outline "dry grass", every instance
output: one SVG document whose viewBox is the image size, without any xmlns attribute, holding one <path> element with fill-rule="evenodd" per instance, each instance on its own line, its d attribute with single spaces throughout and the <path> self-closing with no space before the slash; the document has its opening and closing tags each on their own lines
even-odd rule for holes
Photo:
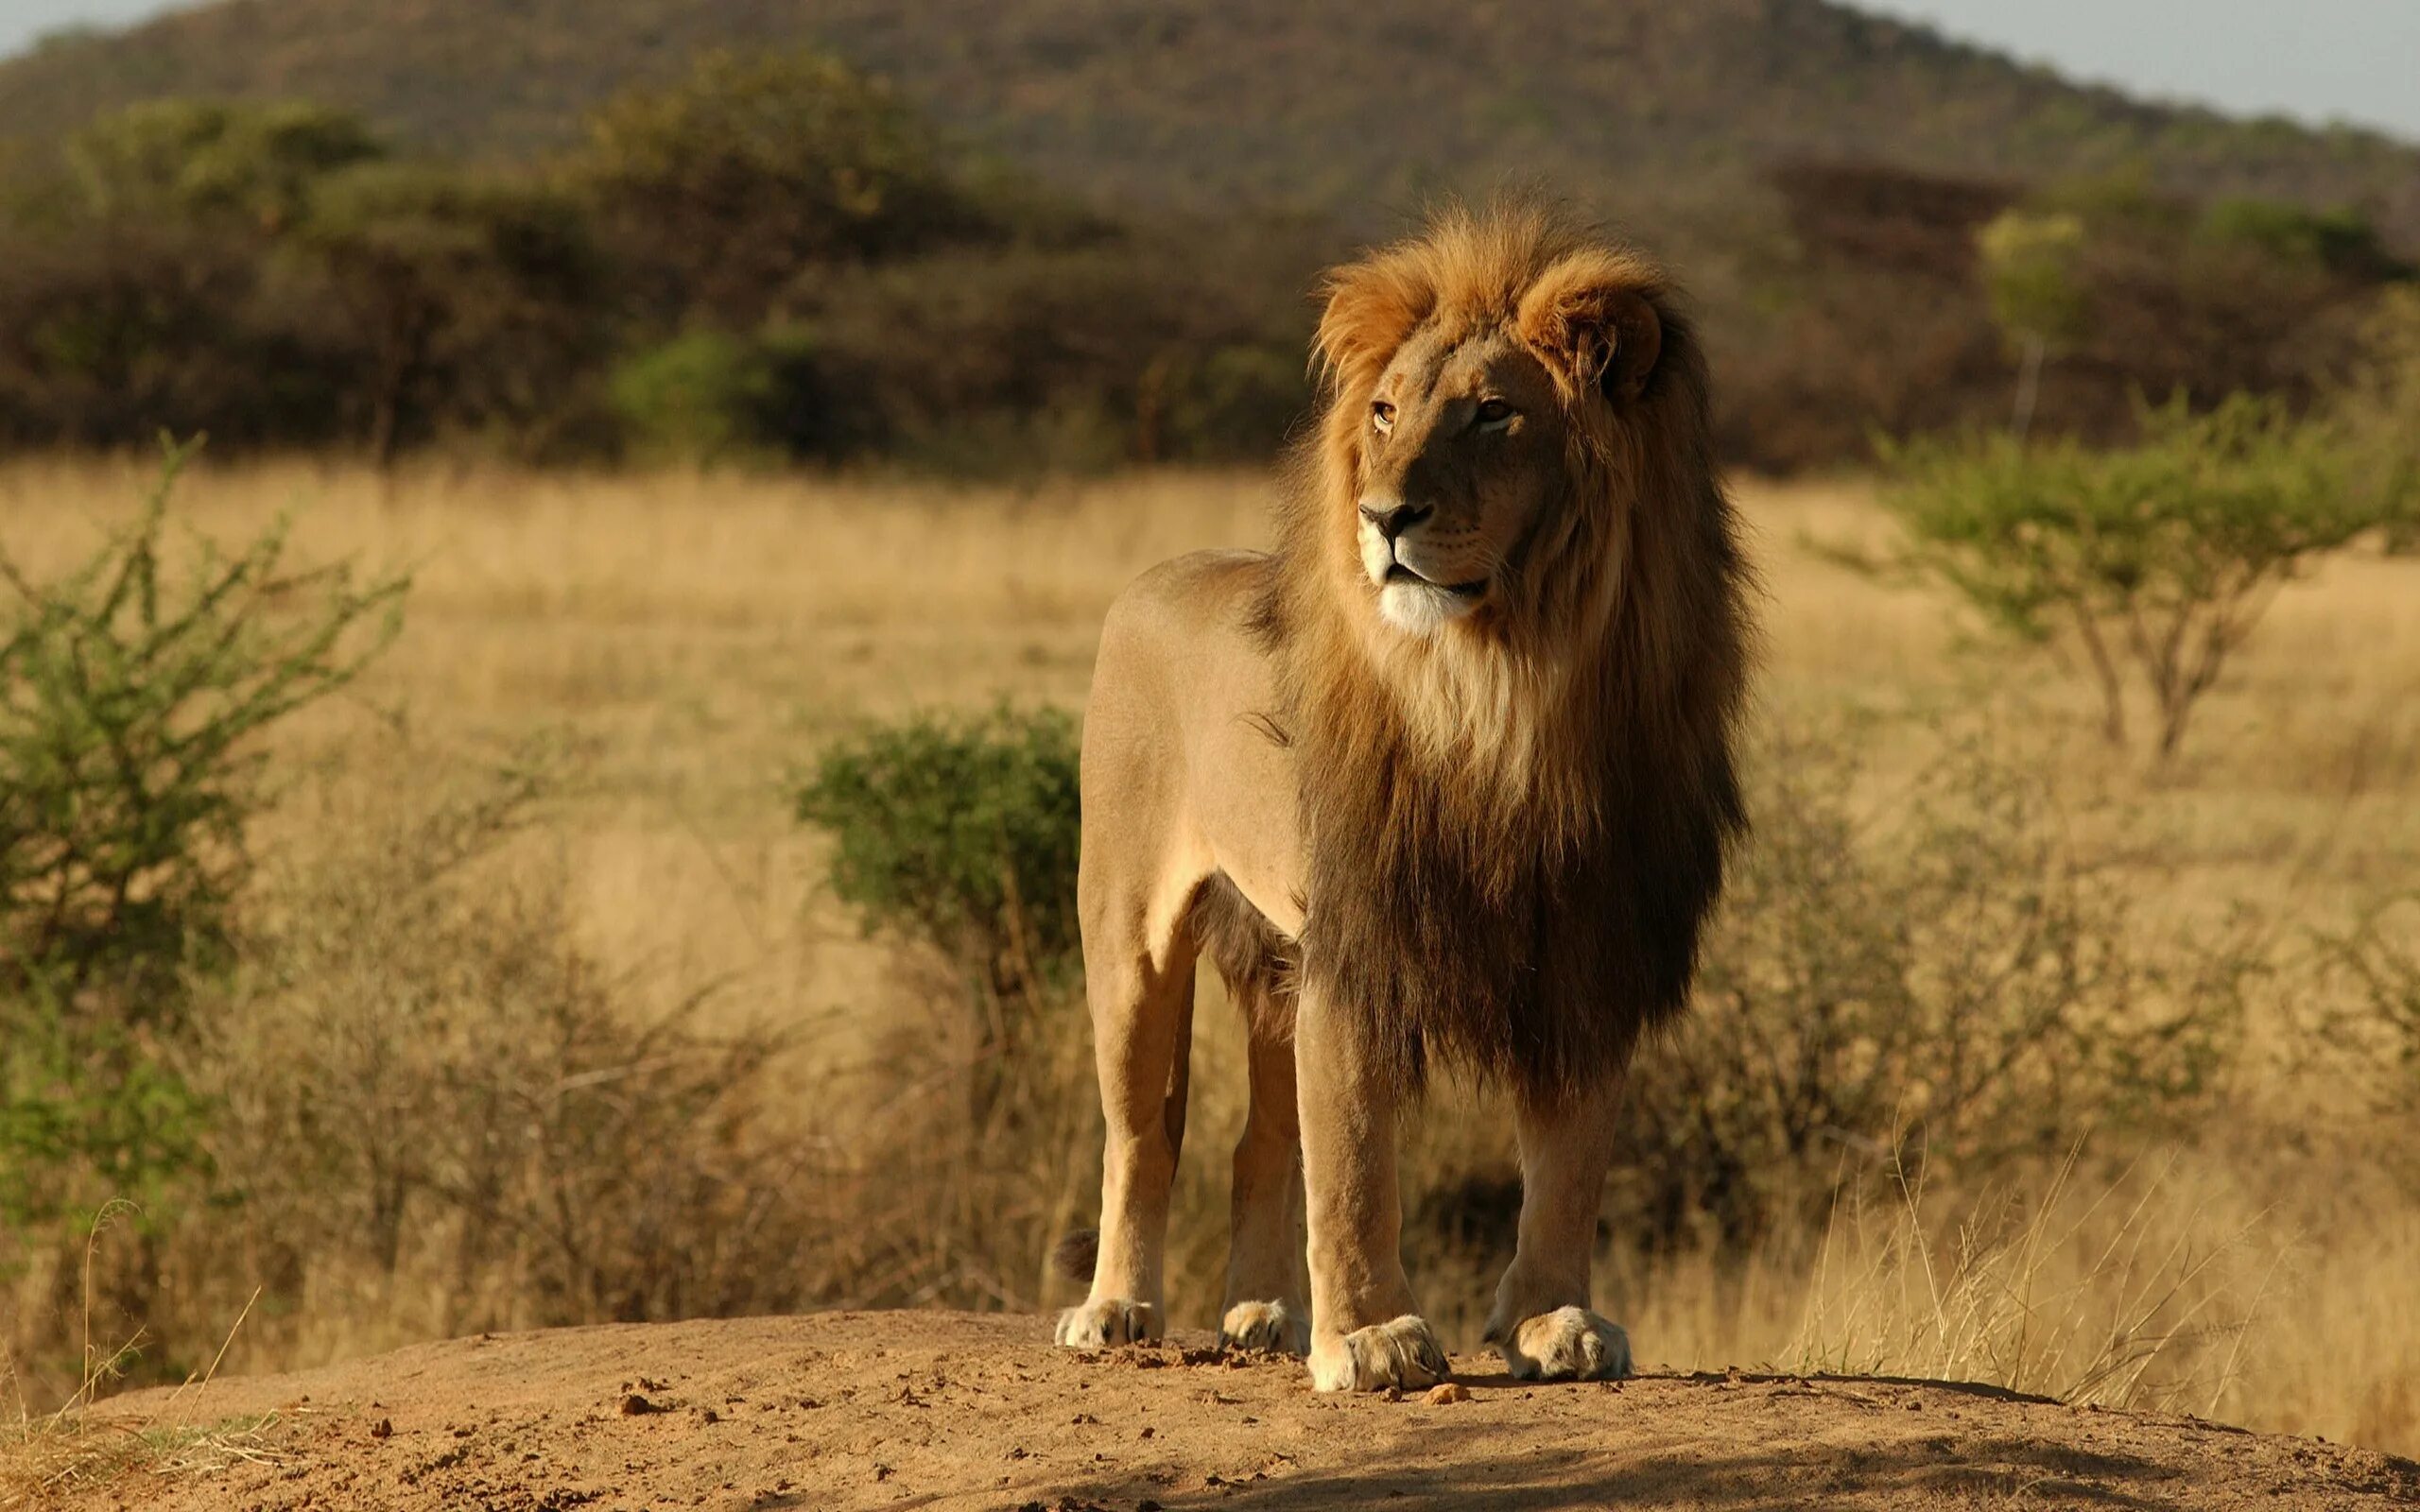
<svg viewBox="0 0 2420 1512">
<path fill-rule="evenodd" d="M 95 1342 L 94 1266 L 112 1229 L 134 1213 L 130 1204 L 105 1204 L 86 1233 L 83 1248 L 81 1379 L 66 1402 L 37 1417 L 26 1402 L 11 1359 L 0 1346 L 0 1389 L 15 1397 L 16 1421 L 0 1424 L 0 1512 L 39 1512 L 75 1492 L 103 1486 L 136 1473 L 162 1480 L 210 1477 L 239 1464 L 273 1464 L 282 1456 L 270 1435 L 285 1417 L 276 1413 L 206 1418 L 201 1412 L 210 1385 L 259 1297 L 256 1287 L 203 1371 L 187 1378 L 158 1408 L 138 1418 L 95 1418 L 87 1410 L 115 1383 L 142 1348 L 140 1332 L 106 1348 Z"/>
<path fill-rule="evenodd" d="M 1012 490 L 772 477 L 584 477 L 434 468 L 394 479 L 300 463 L 195 472 L 182 493 L 182 515 L 208 535 L 237 535 L 291 507 L 299 558 L 351 556 L 416 575 L 406 636 L 370 679 L 288 733 L 289 798 L 266 827 L 265 850 L 310 856 L 387 812 L 401 774 L 363 759 L 406 729 L 419 763 L 470 762 L 537 736 L 568 750 L 583 780 L 520 845 L 524 873 L 561 892 L 568 933 L 646 1015 L 718 986 L 708 1013 L 807 1030 L 786 1068 L 804 1129 L 841 1126 L 828 1104 L 884 1047 L 868 1026 L 899 1017 L 896 963 L 818 898 L 816 847 L 791 822 L 781 787 L 791 766 L 833 730 L 913 707 L 1022 699 L 1081 706 L 1101 608 L 1135 571 L 1178 550 L 1262 540 L 1268 484 L 1254 475 L 1174 473 Z M 1609 1282 L 1648 1358 L 1686 1366 L 1803 1360 L 1926 1370 L 1992 1369 L 2059 1386 L 2128 1380 L 2123 1340 L 2253 1322 L 2133 1377 L 2141 1400 L 2190 1387 L 2226 1417 L 2410 1451 L 2420 1447 L 2420 1322 L 2406 1306 L 2420 1203 L 2366 1153 L 2384 1134 L 2330 1085 L 2280 1069 L 2252 1084 L 2245 1112 L 2290 1122 L 2219 1130 L 2113 1186 L 2036 1172 L 2031 1187 L 1844 1214 L 1834 1228 L 1778 1235 L 1747 1257 L 1611 1255 Z M 2420 836 L 2420 584 L 2410 565 L 2346 560 L 2287 593 L 2206 710 L 2178 767 L 2154 778 L 2096 744 L 2089 691 L 2041 662 L 1958 654 L 1970 630 L 1937 594 L 1860 578 L 1804 542 L 1876 538 L 1886 527 L 1859 483 L 1745 487 L 1770 596 L 1765 704 L 1782 716 L 1863 710 L 1878 722 L 1868 782 L 1883 802 L 1915 760 L 1890 734 L 1958 712 L 2051 766 L 2077 799 L 2072 823 L 2119 841 L 2148 924 L 2216 920 L 2241 902 L 2299 923 L 2335 925 L 2412 876 Z M 72 559 L 138 496 L 143 463 L 22 461 L 0 468 L 0 541 L 34 572 Z M 1221 1214 L 1224 1153 L 1242 1123 L 1240 1040 L 1209 984 L 1201 1016 L 1182 1211 Z M 229 1369 L 269 1369 L 384 1345 L 449 1314 L 444 1308 L 358 1313 L 338 1282 L 296 1298 L 293 1314 L 235 1343 Z M 1205 1320 L 1224 1234 L 1201 1222 L 1174 1235 L 1179 1322 Z M 990 1282 L 1008 1300 L 1035 1295 L 1041 1258 Z M 1057 1223 L 1058 1190 L 1036 1187 L 1030 1228 Z M 1430 1265 L 1431 1293 L 1483 1289 Z M 38 1279 L 16 1289 L 20 1306 L 60 1290 Z"/>
</svg>

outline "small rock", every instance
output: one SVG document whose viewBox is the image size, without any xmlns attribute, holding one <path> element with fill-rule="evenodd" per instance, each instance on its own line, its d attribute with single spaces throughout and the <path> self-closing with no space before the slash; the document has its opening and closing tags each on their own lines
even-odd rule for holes
<svg viewBox="0 0 2420 1512">
<path fill-rule="evenodd" d="M 648 1398 L 636 1392 L 630 1392 L 622 1397 L 618 1409 L 621 1416 L 631 1417 L 648 1415 L 660 1412 L 661 1408 Z"/>
<path fill-rule="evenodd" d="M 1382 1400 L 1391 1402 L 1396 1402 L 1402 1400 L 1402 1391 L 1397 1387 L 1392 1384 L 1385 1387 L 1381 1393 Z"/>
<path fill-rule="evenodd" d="M 370 1425 L 369 1434 L 372 1439 L 384 1440 L 391 1437 L 394 1431 L 390 1419 L 382 1418 Z"/>
<path fill-rule="evenodd" d="M 1449 1381 L 1435 1385 L 1426 1395 L 1426 1402 L 1435 1405 L 1445 1405 L 1468 1400 L 1470 1394 L 1461 1383 Z"/>
<path fill-rule="evenodd" d="M 720 1415 L 715 1408 L 709 1407 L 699 1408 L 697 1415 L 699 1421 L 705 1424 L 714 1424 L 719 1422 Z"/>
</svg>

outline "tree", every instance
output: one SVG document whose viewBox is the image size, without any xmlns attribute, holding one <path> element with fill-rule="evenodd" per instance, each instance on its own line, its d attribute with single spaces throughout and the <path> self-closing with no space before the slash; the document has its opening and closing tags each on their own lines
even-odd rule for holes
<svg viewBox="0 0 2420 1512">
<path fill-rule="evenodd" d="M 2039 389 L 2041 368 L 2050 350 L 2066 345 L 2083 331 L 2090 305 L 2077 271 L 2085 234 L 2083 220 L 2072 213 L 2038 213 L 2013 208 L 1986 224 L 1977 239 L 1983 276 L 1995 321 L 2018 352 L 2021 368 L 2011 429 L 2021 441 L 2030 432 Z"/>
<path fill-rule="evenodd" d="M 595 365 L 608 338 L 601 320 L 606 272 L 580 205 L 561 192 L 516 179 L 406 164 L 374 163 L 334 176 L 320 186 L 299 239 L 328 269 L 373 349 L 362 386 L 364 438 L 378 466 L 389 466 L 404 443 L 444 428 L 527 427 L 560 406 L 565 393 Z"/>
<path fill-rule="evenodd" d="M 67 153 L 90 211 L 104 216 L 165 212 L 181 216 L 231 215 L 275 233 L 291 226 L 302 216 L 315 182 L 327 174 L 385 156 L 384 148 L 365 122 L 350 112 L 300 101 L 259 103 L 169 99 L 141 103 L 97 119 L 72 139 Z"/>
<path fill-rule="evenodd" d="M 782 293 L 804 266 L 894 256 L 969 234 L 984 220 L 946 169 L 927 129 L 889 86 L 815 52 L 756 57 L 713 52 L 700 60 L 684 81 L 664 90 L 631 90 L 596 112 L 576 173 L 601 210 L 609 230 L 650 283 L 650 301 L 666 315 L 697 312 L 745 329 L 777 309 Z"/>
<path fill-rule="evenodd" d="M 2033 641 L 2071 634 L 2083 649 L 2102 693 L 2104 734 L 2115 745 L 2126 741 L 2125 669 L 2132 666 L 2157 709 L 2157 752 L 2164 761 L 2178 748 L 2195 703 L 2215 685 L 2230 654 L 2246 641 L 2278 590 L 2321 557 L 2376 530 L 2394 536 L 2420 519 L 2420 491 L 2410 471 L 2371 468 L 2338 423 L 2298 420 L 2280 401 L 2237 395 L 2206 413 L 2191 413 L 2181 400 L 2141 412 L 2142 441 L 2129 448 L 2096 453 L 2070 440 L 2034 448 L 2005 435 L 1915 442 L 1885 451 L 1895 476 L 1883 497 L 1910 533 L 1913 563 L 1947 582 L 2002 625 Z"/>
<path fill-rule="evenodd" d="M 2330 413 L 2351 445 L 2362 486 L 2384 492 L 2420 488 L 2420 288 L 2393 290 L 2373 311 L 2364 332 L 2364 352 L 2346 383 L 2331 397 Z M 2392 550 L 2420 550 L 2420 518 L 2405 518 L 2392 525 L 2388 544 Z"/>
<path fill-rule="evenodd" d="M 340 435 L 347 394 L 359 369 L 360 336 L 315 269 L 280 257 L 274 244 L 246 227 L 224 232 L 177 220 L 75 223 L 39 232 L 0 232 L 0 446 L 131 447 L 167 428 L 234 447 L 323 445 Z"/>
</svg>

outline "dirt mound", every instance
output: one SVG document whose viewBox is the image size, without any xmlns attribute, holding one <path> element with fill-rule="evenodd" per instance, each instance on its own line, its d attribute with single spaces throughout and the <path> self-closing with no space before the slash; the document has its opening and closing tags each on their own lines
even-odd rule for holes
<svg viewBox="0 0 2420 1512">
<path fill-rule="evenodd" d="M 2076 1408 L 1986 1388 L 1899 1380 L 1655 1374 L 1619 1384 L 1530 1386 L 1509 1380 L 1492 1358 L 1457 1357 L 1458 1387 L 1392 1399 L 1317 1397 L 1295 1361 L 1216 1355 L 1206 1336 L 1182 1335 L 1164 1348 L 1079 1355 L 1050 1349 L 1046 1323 L 1030 1317 L 891 1313 L 595 1328 L 458 1340 L 290 1376 L 214 1382 L 201 1395 L 136 1394 L 104 1404 L 96 1418 L 153 1429 L 276 1416 L 215 1469 L 130 1469 L 109 1483 L 54 1486 L 60 1508 L 429 1509 L 545 1512 L 582 1507 L 1109 1509 L 1132 1512 L 1227 1504 L 1258 1508 L 1910 1507 L 1980 1505 L 2299 1508 L 2420 1505 L 2420 1466 L 2363 1450 L 2235 1430 L 2196 1420 Z"/>
</svg>

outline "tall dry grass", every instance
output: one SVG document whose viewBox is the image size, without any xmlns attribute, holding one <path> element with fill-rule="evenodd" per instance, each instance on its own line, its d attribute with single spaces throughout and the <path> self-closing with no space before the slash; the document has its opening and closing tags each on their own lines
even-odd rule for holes
<svg viewBox="0 0 2420 1512">
<path fill-rule="evenodd" d="M 818 846 L 792 824 L 783 784 L 803 756 L 856 720 L 1008 696 L 1081 707 L 1101 608 L 1133 572 L 1178 550 L 1263 540 L 1269 484 L 1255 475 L 1171 473 L 1019 489 L 700 474 L 593 478 L 432 467 L 389 479 L 303 462 L 194 472 L 179 508 L 199 530 L 227 538 L 295 509 L 297 556 L 408 568 L 416 579 L 403 641 L 358 687 L 285 732 L 256 918 L 283 964 L 225 1019 L 218 1064 L 260 1071 L 225 1088 L 252 1166 L 239 1244 L 161 1253 L 176 1305 L 150 1324 L 172 1374 L 213 1349 L 251 1287 L 270 1294 L 229 1351 L 227 1369 L 292 1366 L 458 1328 L 826 1302 L 1051 1302 L 1047 1242 L 1093 1202 L 1084 1025 L 1071 1004 L 1031 1068 L 1030 1117 L 988 1136 L 958 1116 L 971 1057 L 916 964 L 860 934 L 820 892 Z M 2261 998 L 2225 1105 L 2198 1126 L 2018 1164 L 1979 1188 L 1945 1179 L 1894 1203 L 1885 1183 L 1720 1251 L 1608 1240 L 1604 1285 L 1651 1361 L 1972 1372 L 2410 1450 L 2420 1445 L 2420 1324 L 2405 1306 L 2420 1197 L 2388 1155 L 2413 1132 L 2344 1067 L 2312 1060 L 2304 1010 L 2350 1009 L 2359 992 L 2340 980 L 2330 1005 Z M 2146 775 L 2100 747 L 2083 681 L 1985 648 L 1943 598 L 1842 570 L 1821 544 L 1877 537 L 1886 524 L 1856 481 L 1743 489 L 1767 587 L 1764 717 L 1857 730 L 1856 810 L 1884 826 L 1945 726 L 1995 742 L 2066 796 L 2050 824 L 2098 858 L 2147 950 L 2204 937 L 2252 909 L 2262 965 L 2280 969 L 2412 881 L 2420 833 L 2420 587 L 2406 565 L 2343 560 L 2285 593 L 2170 770 Z M 618 1231 L 590 1210 L 620 1201 L 554 1145 L 444 1146 L 382 1167 L 358 1128 L 322 1172 L 277 1163 L 309 1116 L 294 1098 L 348 1085 L 363 1099 L 438 1088 L 457 1101 L 385 1111 L 399 1131 L 529 1115 L 599 1088 L 622 1092 L 618 1124 L 566 1114 L 555 1144 L 656 1149 L 659 1206 Z M 1205 1322 L 1223 1263 L 1223 1157 L 1243 1121 L 1241 1035 L 1205 980 L 1171 1270 L 1179 1323 Z M 0 540 L 30 572 L 72 560 L 138 496 L 144 464 L 31 460 L 0 467 Z M 430 851 L 448 792 L 534 748 L 555 779 L 434 895 L 391 882 Z M 1480 1098 L 1415 1130 L 1419 1181 L 1461 1193 L 1501 1192 L 1511 1153 Z M 1448 1243 L 1459 1200 L 1414 1238 L 1425 1296 L 1448 1329 L 1469 1331 L 1495 1257 Z M 9 1338 L 52 1334 L 75 1287 L 36 1262 L 10 1280 Z M 730 1243 L 667 1270 L 658 1249 L 695 1233 L 704 1212 Z M 19 1357 L 16 1400 L 56 1400 L 76 1383 Z M 711 1161 L 663 1116 L 696 1110 L 729 1138 Z M 679 1274 L 679 1295 L 616 1292 L 617 1278 Z M 549 1051 L 531 1022 L 571 1025 Z"/>
</svg>

